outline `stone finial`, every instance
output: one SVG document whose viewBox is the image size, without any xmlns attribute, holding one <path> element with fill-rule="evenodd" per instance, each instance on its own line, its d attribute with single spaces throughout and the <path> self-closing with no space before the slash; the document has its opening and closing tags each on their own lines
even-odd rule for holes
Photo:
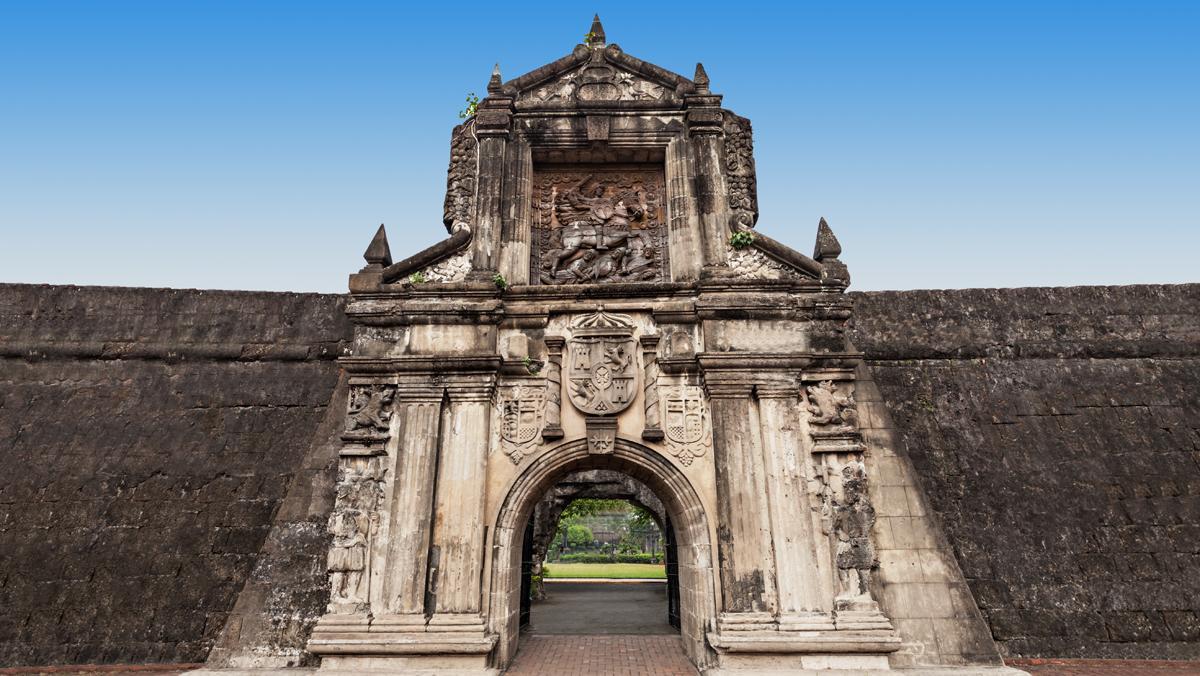
<svg viewBox="0 0 1200 676">
<path fill-rule="evenodd" d="M 710 82 L 709 77 L 704 69 L 703 64 L 698 62 L 696 66 L 695 72 L 693 80 L 696 85 L 698 93 L 704 94 L 711 93 L 709 88 Z"/>
<path fill-rule="evenodd" d="M 487 87 L 488 94 L 498 94 L 502 92 L 502 81 L 499 64 L 496 63 L 491 74 Z"/>
<path fill-rule="evenodd" d="M 838 240 L 824 218 L 822 216 L 819 223 L 813 258 L 819 262 L 827 260 L 836 260 L 842 251 L 840 244 Z"/>
<path fill-rule="evenodd" d="M 384 225 L 381 224 L 371 241 L 363 256 L 369 266 L 376 266 L 385 267 L 392 264 L 392 259 Z"/>
<path fill-rule="evenodd" d="M 588 34 L 589 38 L 587 41 L 589 47 L 604 47 L 606 44 L 606 36 L 598 14 L 595 15 Z"/>
</svg>

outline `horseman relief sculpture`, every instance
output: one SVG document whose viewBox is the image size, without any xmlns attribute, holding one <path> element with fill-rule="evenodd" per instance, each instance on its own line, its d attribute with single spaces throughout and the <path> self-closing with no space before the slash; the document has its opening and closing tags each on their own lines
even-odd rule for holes
<svg viewBox="0 0 1200 676">
<path fill-rule="evenodd" d="M 666 235 L 663 223 L 663 183 L 661 171 L 649 169 L 587 171 L 569 170 L 540 172 L 535 180 L 535 218 L 533 232 L 532 278 L 542 284 L 576 284 L 610 282 L 660 281 L 666 278 Z"/>
</svg>

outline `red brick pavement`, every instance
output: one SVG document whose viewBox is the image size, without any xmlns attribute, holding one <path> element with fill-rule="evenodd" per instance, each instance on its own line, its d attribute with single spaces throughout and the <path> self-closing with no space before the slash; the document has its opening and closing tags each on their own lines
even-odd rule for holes
<svg viewBox="0 0 1200 676">
<path fill-rule="evenodd" d="M 1036 676 L 1200 676 L 1200 662 L 1188 661 L 1144 660 L 1103 660 L 1039 658 L 1005 660 L 1006 665 L 1024 670 Z"/>
<path fill-rule="evenodd" d="M 510 668 L 505 672 L 506 676 L 548 676 L 553 675 L 596 676 L 696 676 L 698 672 L 684 654 L 680 638 L 672 635 L 582 635 L 578 636 L 560 635 L 522 635 L 518 652 Z"/>
</svg>

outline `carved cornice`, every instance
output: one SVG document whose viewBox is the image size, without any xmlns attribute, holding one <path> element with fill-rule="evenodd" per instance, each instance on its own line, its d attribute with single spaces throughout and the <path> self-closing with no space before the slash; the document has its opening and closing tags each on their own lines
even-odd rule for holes
<svg viewBox="0 0 1200 676">
<path fill-rule="evenodd" d="M 395 357 L 343 357 L 338 360 L 340 365 L 350 374 L 419 374 L 431 377 L 435 376 L 442 381 L 457 374 L 470 373 L 498 373 L 502 364 L 502 358 L 497 355 L 461 356 L 414 355 Z"/>
</svg>

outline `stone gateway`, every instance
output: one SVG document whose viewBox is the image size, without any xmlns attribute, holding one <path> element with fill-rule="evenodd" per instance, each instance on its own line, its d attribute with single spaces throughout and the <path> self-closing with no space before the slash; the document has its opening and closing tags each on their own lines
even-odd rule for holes
<svg viewBox="0 0 1200 676">
<path fill-rule="evenodd" d="M 701 65 L 690 79 L 631 56 L 608 42 L 597 18 L 585 42 L 552 63 L 506 82 L 496 69 L 476 113 L 453 131 L 445 204 L 446 240 L 395 263 L 382 226 L 366 251 L 367 266 L 350 278 L 353 345 L 339 361 L 347 379 L 334 506 L 328 521 L 328 601 L 306 644 L 328 672 L 452 670 L 492 674 L 510 664 L 519 647 L 530 576 L 546 550 L 544 512 L 560 513 L 569 497 L 605 486 L 646 503 L 668 531 L 671 617 L 690 661 L 705 672 L 887 671 L 894 668 L 973 665 L 1003 671 L 997 650 L 910 473 L 884 433 L 887 414 L 847 332 L 849 277 L 837 239 L 822 219 L 811 258 L 754 231 L 758 216 L 751 123 L 724 108 Z M 907 532 L 879 531 L 880 521 L 897 515 L 891 488 L 908 485 L 915 509 L 904 503 Z M 916 578 L 905 569 L 926 560 Z"/>
</svg>

